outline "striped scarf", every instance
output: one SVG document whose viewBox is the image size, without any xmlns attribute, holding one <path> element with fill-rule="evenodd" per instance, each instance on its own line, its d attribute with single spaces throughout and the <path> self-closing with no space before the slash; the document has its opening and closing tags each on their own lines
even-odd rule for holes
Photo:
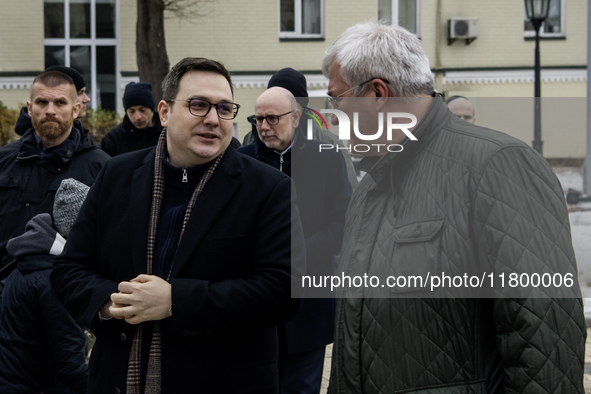
<svg viewBox="0 0 591 394">
<path fill-rule="evenodd" d="M 163 198 L 165 185 L 163 162 L 166 151 L 166 128 L 160 135 L 156 150 L 153 193 L 149 225 L 147 252 L 147 274 L 152 274 L 154 249 L 155 245 L 157 224 L 159 219 L 160 209 Z M 148 367 L 144 394 L 161 394 L 161 337 L 160 324 L 158 320 L 155 324 L 148 357 Z M 136 327 L 129 359 L 128 366 L 126 389 L 128 394 L 141 394 L 141 358 L 143 323 Z M 203 176 L 195 190 L 190 200 L 184 216 L 179 243 L 182 238 L 185 228 L 196 201 L 208 181 L 224 155 L 220 154 L 213 162 Z M 172 266 L 167 278 L 168 282 L 172 271 Z"/>
</svg>

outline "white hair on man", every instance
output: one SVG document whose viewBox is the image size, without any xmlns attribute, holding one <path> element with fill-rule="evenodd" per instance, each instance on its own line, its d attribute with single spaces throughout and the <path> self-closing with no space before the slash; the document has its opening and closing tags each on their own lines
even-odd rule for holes
<svg viewBox="0 0 591 394">
<path fill-rule="evenodd" d="M 434 89 L 434 78 L 430 68 L 429 61 L 418 38 L 407 30 L 403 28 L 379 22 L 368 22 L 354 25 L 345 30 L 326 51 L 322 66 L 323 74 L 328 78 L 330 66 L 334 61 L 338 62 L 341 68 L 341 77 L 350 86 L 356 86 L 371 78 L 379 78 L 388 82 L 388 86 L 394 97 L 414 97 L 422 95 L 431 95 Z M 364 85 L 356 88 L 352 93 L 356 96 L 360 96 L 368 86 Z"/>
</svg>

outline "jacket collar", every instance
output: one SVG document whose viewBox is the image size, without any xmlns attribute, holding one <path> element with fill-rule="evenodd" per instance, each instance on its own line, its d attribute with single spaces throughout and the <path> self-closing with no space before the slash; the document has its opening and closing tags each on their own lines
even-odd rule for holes
<svg viewBox="0 0 591 394">
<path fill-rule="evenodd" d="M 418 139 L 414 142 L 407 137 L 400 143 L 403 147 L 402 152 L 389 153 L 379 158 L 364 158 L 361 162 L 361 169 L 367 171 L 368 173 L 381 188 L 388 188 L 390 184 L 390 176 L 397 177 L 404 173 L 407 167 L 417 156 L 445 126 L 451 117 L 451 113 L 449 110 L 442 97 L 437 94 L 423 117 L 412 133 Z"/>
<path fill-rule="evenodd" d="M 44 160 L 48 163 L 50 162 L 59 165 L 69 162 L 76 153 L 80 153 L 89 150 L 98 148 L 91 139 L 87 130 L 83 127 L 81 123 L 75 120 L 70 134 L 63 143 L 55 147 L 48 149 L 45 157 L 41 158 L 39 151 L 34 129 L 32 128 L 25 132 L 21 139 L 21 146 L 16 160 L 27 160 L 31 159 L 40 160 Z"/>
<path fill-rule="evenodd" d="M 146 134 L 155 134 L 160 135 L 162 128 L 159 115 L 157 111 L 153 111 L 153 125 L 149 127 L 142 129 L 137 129 L 131 121 L 126 112 L 124 116 L 123 121 L 123 127 L 133 133 L 139 132 Z"/>
<path fill-rule="evenodd" d="M 242 155 L 232 148 L 228 146 L 221 161 L 196 202 L 184 233 L 192 235 L 182 238 L 177 250 L 172 267 L 171 278 L 174 278 L 190 259 L 194 252 L 201 244 L 221 213 L 222 213 L 240 184 L 240 176 L 243 170 Z M 155 149 L 151 149 L 141 165 L 134 173 L 130 187 L 131 190 L 149 190 L 145 198 L 139 198 L 130 204 L 130 217 L 134 218 L 134 228 L 143 230 L 130 232 L 133 255 L 133 266 L 136 273 L 145 273 L 146 252 L 146 245 L 148 233 L 154 171 Z"/>
</svg>

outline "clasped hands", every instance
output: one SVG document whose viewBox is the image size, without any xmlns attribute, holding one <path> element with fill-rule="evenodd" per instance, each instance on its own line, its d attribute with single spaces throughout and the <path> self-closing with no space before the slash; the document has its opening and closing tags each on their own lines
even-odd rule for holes
<svg viewBox="0 0 591 394">
<path fill-rule="evenodd" d="M 111 294 L 110 301 L 103 306 L 100 311 L 101 318 L 111 318 L 122 319 L 131 324 L 138 324 L 147 321 L 153 321 L 165 319 L 171 315 L 171 284 L 158 276 L 142 274 L 128 281 L 120 282 L 118 288 L 119 292 Z"/>
</svg>

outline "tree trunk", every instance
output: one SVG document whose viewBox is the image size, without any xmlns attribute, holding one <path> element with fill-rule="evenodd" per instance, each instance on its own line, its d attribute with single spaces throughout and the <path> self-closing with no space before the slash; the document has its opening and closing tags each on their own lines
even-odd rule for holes
<svg viewBox="0 0 591 394">
<path fill-rule="evenodd" d="M 161 82 L 169 71 L 170 64 L 167 52 L 164 31 L 164 0 L 137 0 L 136 52 L 140 81 L 149 82 L 152 86 L 152 92 L 156 105 L 161 100 L 162 96 Z"/>
</svg>

